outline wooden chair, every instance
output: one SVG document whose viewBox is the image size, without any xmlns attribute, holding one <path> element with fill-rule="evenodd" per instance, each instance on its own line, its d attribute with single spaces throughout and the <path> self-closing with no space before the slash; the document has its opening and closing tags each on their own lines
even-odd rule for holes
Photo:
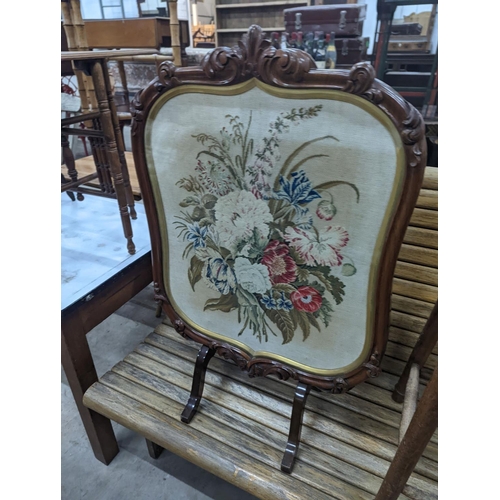
<svg viewBox="0 0 500 500">
<path fill-rule="evenodd" d="M 319 71 L 305 52 L 275 49 L 254 25 L 236 48 L 218 48 L 206 56 L 200 68 L 176 68 L 168 62 L 161 65 L 158 78 L 136 96 L 133 130 L 133 151 L 151 231 L 155 295 L 179 334 L 202 344 L 196 360 L 189 400 L 177 417 L 191 426 L 174 423 L 180 393 L 175 385 L 161 386 L 158 378 L 170 378 L 158 363 L 168 364 L 165 351 L 186 357 L 192 351 L 160 329 L 130 357 L 129 365 L 118 366 L 88 391 L 83 400 L 89 408 L 144 434 L 153 457 L 164 447 L 174 448 L 201 465 L 211 446 L 209 423 L 193 418 L 198 408 L 244 433 L 226 432 L 235 442 L 222 447 L 218 464 L 220 476 L 231 481 L 231 461 L 241 459 L 241 471 L 249 470 L 251 461 L 233 450 L 238 447 L 268 463 L 275 462 L 275 450 L 268 461 L 262 457 L 277 443 L 276 431 L 240 421 L 225 408 L 219 410 L 211 388 L 210 402 L 201 401 L 207 367 L 211 359 L 217 373 L 210 380 L 220 380 L 220 389 L 230 393 L 236 413 L 240 404 L 238 394 L 259 399 L 259 385 L 269 395 L 278 394 L 293 381 L 297 382 L 282 470 L 308 484 L 322 489 L 302 466 L 292 471 L 299 444 L 306 399 L 311 390 L 323 416 L 330 396 L 316 396 L 317 390 L 338 394 L 356 390 L 356 385 L 378 375 L 388 339 L 391 290 L 396 260 L 422 184 L 426 153 L 423 121 L 419 113 L 390 88 L 375 79 L 372 67 L 364 62 L 347 71 Z M 213 355 L 231 360 L 253 377 L 275 375 L 286 384 L 262 380 L 252 382 L 252 396 L 234 367 L 229 373 Z M 294 492 L 293 485 L 270 468 L 268 478 L 276 493 L 281 487 Z M 265 497 L 264 472 L 252 468 L 255 490 Z M 266 451 L 252 441 L 247 425 L 260 442 L 269 439 L 274 444 Z M 334 479 L 328 482 L 342 498 L 351 498 Z M 156 389 L 177 403 L 163 403 Z M 184 376 L 176 375 L 179 386 L 185 386 Z M 315 498 L 327 498 L 317 490 Z M 139 383 L 140 371 L 147 378 Z"/>
<path fill-rule="evenodd" d="M 375 500 L 396 500 L 403 490 L 411 474 L 438 425 L 438 368 L 436 367 L 420 401 L 417 406 L 420 373 L 437 342 L 438 330 L 438 305 L 437 301 L 413 350 L 402 374 L 393 392 L 393 399 L 398 402 L 404 401 L 400 430 L 400 444 Z"/>
</svg>

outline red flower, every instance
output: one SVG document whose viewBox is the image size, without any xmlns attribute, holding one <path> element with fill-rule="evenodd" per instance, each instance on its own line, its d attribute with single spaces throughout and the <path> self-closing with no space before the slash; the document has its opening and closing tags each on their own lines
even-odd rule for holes
<svg viewBox="0 0 500 500">
<path fill-rule="evenodd" d="M 290 298 L 294 307 L 298 310 L 307 312 L 312 313 L 316 311 L 321 307 L 322 303 L 322 297 L 320 293 L 315 289 L 309 286 L 301 286 L 295 291 L 291 293 Z"/>
<path fill-rule="evenodd" d="M 291 283 L 296 280 L 297 274 L 297 266 L 293 258 L 289 256 L 289 248 L 286 244 L 281 243 L 277 240 L 272 240 L 264 250 L 264 255 L 261 261 L 269 270 L 270 279 L 272 284 L 285 283 Z"/>
</svg>

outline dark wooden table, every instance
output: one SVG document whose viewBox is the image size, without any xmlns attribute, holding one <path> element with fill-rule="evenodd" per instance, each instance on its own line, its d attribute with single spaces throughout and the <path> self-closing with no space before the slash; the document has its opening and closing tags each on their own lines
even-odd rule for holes
<svg viewBox="0 0 500 500">
<path fill-rule="evenodd" d="M 61 334 L 62 364 L 64 369 L 86 431 L 96 458 L 105 464 L 109 464 L 119 451 L 117 442 L 109 419 L 85 407 L 82 402 L 83 395 L 90 386 L 98 380 L 93 360 L 86 337 L 87 333 L 104 320 L 148 285 L 152 281 L 151 258 L 151 252 L 149 251 L 134 260 L 126 267 L 72 304 L 61 311 Z"/>
</svg>

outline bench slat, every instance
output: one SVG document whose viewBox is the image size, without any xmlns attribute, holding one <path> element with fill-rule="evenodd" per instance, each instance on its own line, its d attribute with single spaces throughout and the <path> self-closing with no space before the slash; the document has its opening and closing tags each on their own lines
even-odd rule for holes
<svg viewBox="0 0 500 500">
<path fill-rule="evenodd" d="M 404 238 L 404 243 L 428 248 L 437 249 L 438 247 L 438 231 L 430 229 L 423 228 L 411 226 L 408 226 Z"/>
<path fill-rule="evenodd" d="M 410 225 L 424 228 L 438 230 L 438 211 L 434 210 L 430 210 L 421 208 L 415 208 L 413 212 L 412 216 L 410 220 Z"/>
<path fill-rule="evenodd" d="M 434 249 L 431 249 L 413 245 L 403 244 L 400 251 L 398 258 L 399 261 L 414 263 L 436 268 L 438 267 L 438 251 Z"/>
<path fill-rule="evenodd" d="M 406 280 L 408 279 L 394 278 L 393 281 L 393 292 L 399 295 L 417 299 L 427 302 L 434 303 L 438 300 L 438 287 L 430 285 Z"/>
<path fill-rule="evenodd" d="M 416 206 L 420 208 L 424 208 L 436 210 L 438 209 L 438 190 L 421 189 L 416 204 Z"/>
<path fill-rule="evenodd" d="M 423 189 L 427 189 L 438 190 L 438 167 L 433 167 L 427 166 L 424 172 L 424 176 L 422 186 Z"/>
<path fill-rule="evenodd" d="M 438 287 L 438 273 L 437 269 L 415 264 L 398 261 L 395 268 L 395 277 L 407 280 L 434 286 Z"/>
<path fill-rule="evenodd" d="M 393 341 L 394 343 L 398 343 L 409 347 L 413 349 L 420 335 L 420 334 L 392 326 L 389 329 L 389 340 Z M 433 354 L 438 354 L 438 344 L 436 344 L 432 351 Z"/>
</svg>

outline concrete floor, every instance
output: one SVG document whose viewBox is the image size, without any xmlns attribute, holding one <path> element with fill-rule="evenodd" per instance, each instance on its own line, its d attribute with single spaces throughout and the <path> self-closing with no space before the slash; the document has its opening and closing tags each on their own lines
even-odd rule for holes
<svg viewBox="0 0 500 500">
<path fill-rule="evenodd" d="M 148 500 L 152 499 L 195 500 L 213 499 L 220 500 L 254 500 L 255 497 L 165 450 L 158 460 L 149 458 L 145 441 L 141 436 L 117 424 L 113 424 L 120 451 L 109 466 L 105 466 L 94 457 L 64 373 L 62 373 L 61 395 L 62 425 L 61 475 L 62 476 L 62 500 Z M 148 287 L 87 335 L 98 374 L 102 375 L 135 348 L 154 328 L 161 321 L 155 317 L 152 287 Z"/>
</svg>

